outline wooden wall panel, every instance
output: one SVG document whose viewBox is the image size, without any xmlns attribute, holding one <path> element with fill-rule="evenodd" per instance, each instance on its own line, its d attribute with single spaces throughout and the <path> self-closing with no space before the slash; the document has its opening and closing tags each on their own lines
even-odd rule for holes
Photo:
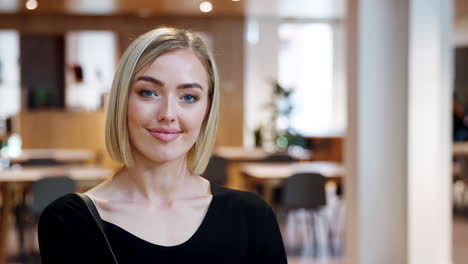
<svg viewBox="0 0 468 264">
<path fill-rule="evenodd" d="M 34 112 L 22 112 L 19 116 L 19 132 L 22 138 L 23 144 L 23 148 L 47 148 L 70 149 L 90 149 L 94 151 L 96 155 L 96 163 L 114 169 L 120 166 L 113 162 L 108 155 L 105 146 L 105 137 L 104 133 L 105 125 L 105 112 L 75 112 L 53 111 L 36 111 Z"/>
<path fill-rule="evenodd" d="M 222 92 L 221 97 L 220 120 L 218 134 L 218 145 L 243 146 L 244 110 L 243 112 L 244 92 L 243 81 L 244 77 L 243 72 L 243 65 L 244 61 L 243 57 L 244 51 L 243 46 L 244 32 L 244 28 L 238 26 L 238 21 L 226 19 L 220 23 L 214 23 L 211 25 L 214 39 L 215 55 L 217 59 L 220 76 Z"/>
<path fill-rule="evenodd" d="M 312 151 L 312 160 L 317 161 L 328 161 L 343 162 L 344 152 L 344 137 L 337 137 L 331 136 L 329 137 L 325 136 L 320 137 L 310 137 L 306 138 L 307 144 L 308 142 L 308 146 Z"/>
</svg>

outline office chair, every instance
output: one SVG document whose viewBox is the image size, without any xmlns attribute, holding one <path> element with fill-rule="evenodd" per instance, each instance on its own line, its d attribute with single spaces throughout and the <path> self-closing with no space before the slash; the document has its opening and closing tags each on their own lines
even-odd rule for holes
<svg viewBox="0 0 468 264">
<path fill-rule="evenodd" d="M 328 242 L 329 225 L 328 220 L 321 210 L 326 204 L 325 177 L 317 173 L 297 173 L 288 178 L 283 187 L 282 197 L 280 207 L 284 212 L 286 216 L 286 222 L 285 239 L 287 251 L 292 255 L 300 254 L 305 256 L 325 254 L 324 249 L 321 247 L 319 253 L 319 241 L 321 246 Z M 322 232 L 322 238 L 320 242 L 318 238 L 319 231 Z M 325 225 L 325 228 L 317 228 L 318 224 Z"/>
<path fill-rule="evenodd" d="M 206 169 L 202 176 L 211 182 L 221 185 L 225 185 L 226 184 L 228 171 L 227 170 L 227 160 L 221 157 L 213 154 Z"/>
<path fill-rule="evenodd" d="M 41 179 L 33 183 L 29 197 L 28 202 L 22 203 L 14 208 L 17 228 L 18 230 L 19 246 L 21 257 L 26 257 L 27 253 L 25 249 L 25 234 L 26 229 L 36 224 L 42 211 L 51 203 L 58 198 L 66 194 L 75 192 L 76 188 L 76 182 L 71 178 L 64 176 L 58 177 L 49 177 Z"/>
</svg>

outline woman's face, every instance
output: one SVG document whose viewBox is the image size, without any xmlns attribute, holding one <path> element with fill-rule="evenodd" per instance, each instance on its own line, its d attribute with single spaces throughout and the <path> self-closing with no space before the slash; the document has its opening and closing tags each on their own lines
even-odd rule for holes
<svg viewBox="0 0 468 264">
<path fill-rule="evenodd" d="M 128 127 L 133 156 L 137 160 L 142 157 L 154 162 L 161 163 L 183 158 L 197 140 L 203 121 L 209 109 L 208 77 L 204 66 L 191 50 L 177 50 L 163 54 L 136 74 L 130 91 L 128 107 Z"/>
</svg>

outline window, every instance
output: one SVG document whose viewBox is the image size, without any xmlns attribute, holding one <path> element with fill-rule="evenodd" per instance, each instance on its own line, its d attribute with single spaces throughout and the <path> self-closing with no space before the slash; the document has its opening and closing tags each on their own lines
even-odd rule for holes
<svg viewBox="0 0 468 264">
<path fill-rule="evenodd" d="M 20 99 L 19 70 L 20 72 L 19 63 L 19 33 L 13 30 L 0 30 L 0 119 L 8 118 L 20 111 Z"/>
<path fill-rule="evenodd" d="M 294 107 L 290 120 L 291 127 L 304 136 L 327 135 L 344 132 L 343 123 L 336 120 L 344 120 L 344 107 L 337 105 L 344 103 L 343 96 L 336 88 L 336 68 L 334 55 L 335 48 L 333 26 L 328 23 L 293 24 L 289 23 L 279 25 L 278 32 L 280 44 L 278 55 L 278 79 L 280 84 L 285 87 L 294 89 L 292 100 Z M 277 125 L 284 128 L 285 124 Z"/>
</svg>

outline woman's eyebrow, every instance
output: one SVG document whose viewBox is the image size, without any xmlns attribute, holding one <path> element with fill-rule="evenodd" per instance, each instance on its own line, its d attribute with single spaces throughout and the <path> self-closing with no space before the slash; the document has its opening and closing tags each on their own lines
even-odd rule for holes
<svg viewBox="0 0 468 264">
<path fill-rule="evenodd" d="M 141 76 L 139 77 L 138 77 L 136 81 L 144 81 L 152 83 L 159 86 L 164 86 L 164 83 L 161 81 L 152 77 L 148 76 Z"/>
<path fill-rule="evenodd" d="M 203 90 L 203 88 L 200 84 L 196 83 L 189 83 L 185 84 L 182 84 L 177 86 L 178 89 L 183 89 L 194 88 L 198 88 L 202 90 Z"/>
<path fill-rule="evenodd" d="M 139 76 L 136 81 L 144 81 L 152 83 L 159 86 L 164 86 L 164 82 L 161 81 L 155 78 L 148 76 Z M 185 83 L 187 84 L 182 84 L 177 86 L 178 89 L 183 89 L 198 88 L 202 90 L 203 90 L 203 88 L 200 84 L 196 83 Z"/>
</svg>

